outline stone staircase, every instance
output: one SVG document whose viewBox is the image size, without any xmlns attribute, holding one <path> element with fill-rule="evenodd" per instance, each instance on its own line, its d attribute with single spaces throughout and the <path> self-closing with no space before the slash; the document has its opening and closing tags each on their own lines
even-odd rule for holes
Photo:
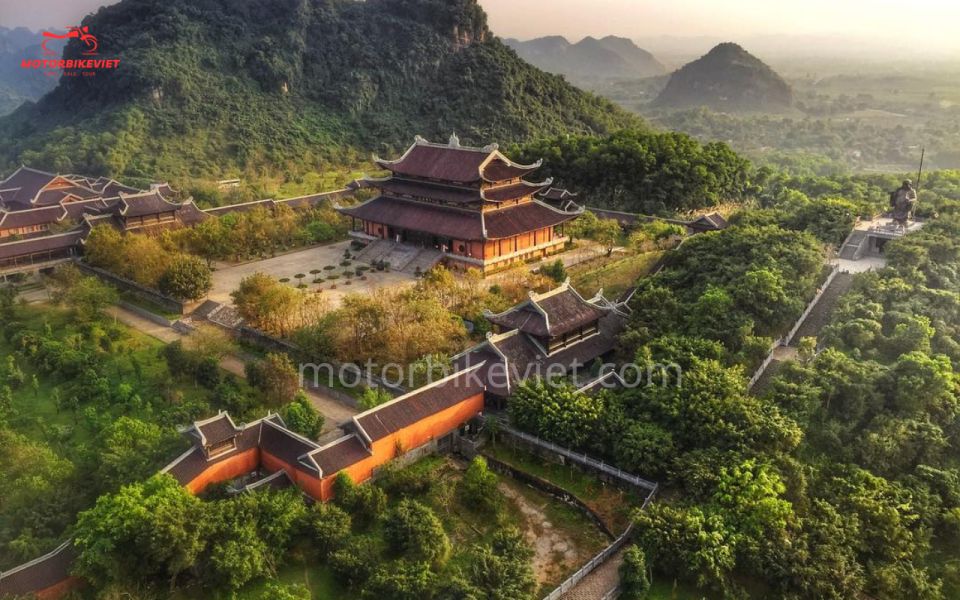
<svg viewBox="0 0 960 600">
<path fill-rule="evenodd" d="M 849 273 L 839 272 L 835 277 L 801 325 L 794 336 L 791 345 L 795 345 L 804 337 L 817 337 L 822 329 L 828 324 L 833 312 L 839 303 L 840 299 L 852 286 L 855 276 Z"/>
<path fill-rule="evenodd" d="M 391 252 L 395 244 L 394 242 L 387 240 L 377 240 L 372 242 L 355 254 L 354 258 L 360 261 L 372 264 L 382 259 Z"/>
<path fill-rule="evenodd" d="M 391 270 L 396 271 L 403 271 L 412 262 L 416 259 L 421 249 L 403 244 L 394 244 L 393 248 L 383 258 L 389 265 Z"/>
<path fill-rule="evenodd" d="M 443 253 L 438 250 L 430 248 L 431 249 L 423 248 L 419 252 L 412 261 L 407 264 L 403 271 L 408 274 L 425 273 L 431 269 L 443 259 Z"/>
<path fill-rule="evenodd" d="M 866 232 L 854 230 L 848 237 L 841 248 L 839 258 L 846 260 L 858 260 L 862 256 L 868 237 Z"/>
</svg>

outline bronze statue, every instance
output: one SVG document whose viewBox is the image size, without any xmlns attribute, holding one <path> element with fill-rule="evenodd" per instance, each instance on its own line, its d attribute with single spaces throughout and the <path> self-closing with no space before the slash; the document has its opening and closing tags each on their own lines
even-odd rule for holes
<svg viewBox="0 0 960 600">
<path fill-rule="evenodd" d="M 905 180 L 900 188 L 894 191 L 890 195 L 890 205 L 892 209 L 893 220 L 900 228 L 905 230 L 910 219 L 917 201 L 917 193 L 910 180 Z"/>
</svg>

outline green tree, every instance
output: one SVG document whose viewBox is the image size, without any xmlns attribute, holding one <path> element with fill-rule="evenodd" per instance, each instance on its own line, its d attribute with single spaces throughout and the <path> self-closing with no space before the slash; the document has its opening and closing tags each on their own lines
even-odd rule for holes
<svg viewBox="0 0 960 600">
<path fill-rule="evenodd" d="M 430 565 L 425 562 L 411 562 L 407 560 L 401 560 L 388 567 L 384 566 L 379 568 L 364 585 L 362 596 L 363 600 L 379 600 L 387 598 L 399 600 L 423 600 L 430 597 L 435 587 L 437 577 L 430 569 Z"/>
<path fill-rule="evenodd" d="M 449 555 L 451 548 L 450 542 L 439 519 L 430 508 L 412 499 L 404 499 L 386 515 L 384 523 L 384 538 L 392 551 L 407 558 L 425 561 L 434 564 L 443 563 Z"/>
<path fill-rule="evenodd" d="M 489 545 L 475 546 L 469 554 L 470 558 L 467 569 L 467 576 L 471 583 L 487 598 L 494 600 L 532 600 L 537 586 L 531 562 L 534 552 L 526 542 L 521 532 L 511 527 L 497 531 Z"/>
<path fill-rule="evenodd" d="M 344 546 L 350 537 L 352 523 L 351 516 L 336 505 L 330 504 L 315 503 L 309 510 L 308 519 L 310 530 L 312 534 L 312 541 L 324 556 Z"/>
<path fill-rule="evenodd" d="M 248 383 L 263 392 L 268 404 L 272 406 L 281 406 L 294 399 L 299 387 L 299 374 L 292 360 L 288 355 L 280 353 L 268 353 L 264 359 L 248 362 L 245 369 Z"/>
<path fill-rule="evenodd" d="M 567 272 L 562 260 L 558 259 L 555 261 L 544 265 L 540 267 L 540 273 L 548 277 L 558 283 L 564 282 L 567 278 Z"/>
<path fill-rule="evenodd" d="M 377 387 L 367 387 L 362 393 L 358 401 L 358 408 L 363 411 L 367 411 L 393 399 L 393 395 L 384 389 Z"/>
<path fill-rule="evenodd" d="M 539 379 L 524 381 L 512 395 L 509 405 L 511 420 L 519 427 L 558 444 L 576 448 L 583 447 L 590 439 L 593 429 L 602 417 L 604 408 L 602 399 L 577 392 L 573 386 L 565 382 L 549 384 Z"/>
<path fill-rule="evenodd" d="M 82 277 L 73 285 L 64 291 L 63 300 L 72 311 L 75 319 L 81 323 L 88 323 L 100 319 L 105 308 L 116 303 L 119 298 L 115 289 L 94 277 Z"/>
<path fill-rule="evenodd" d="M 497 489 L 498 481 L 497 475 L 490 470 L 485 459 L 481 456 L 476 456 L 471 462 L 465 473 L 461 483 L 462 493 L 469 506 L 474 506 L 486 511 L 493 512 L 498 508 L 501 502 L 501 497 Z"/>
<path fill-rule="evenodd" d="M 105 489 L 114 489 L 120 485 L 147 479 L 168 457 L 176 439 L 158 425 L 127 416 L 122 416 L 102 431 L 93 458 L 98 464 L 96 474 Z"/>
<path fill-rule="evenodd" d="M 211 268 L 202 259 L 188 255 L 178 255 L 171 262 L 158 281 L 158 287 L 161 292 L 167 295 L 180 300 L 198 300 L 207 294 L 213 286 Z"/>
<path fill-rule="evenodd" d="M 285 407 L 282 413 L 284 421 L 288 428 L 310 439 L 317 439 L 322 432 L 325 420 L 322 414 L 315 408 L 310 400 L 303 391 L 298 390 L 293 401 Z"/>
<path fill-rule="evenodd" d="M 368 536 L 355 536 L 349 540 L 345 546 L 330 553 L 327 559 L 331 569 L 340 581 L 351 586 L 359 586 L 368 580 L 374 571 L 375 563 L 374 557 L 378 556 L 378 549 L 376 541 Z"/>
<path fill-rule="evenodd" d="M 646 557 L 642 549 L 635 545 L 629 547 L 624 554 L 623 562 L 620 567 L 620 586 L 621 592 L 620 597 L 624 600 L 643 600 L 648 597 L 650 586 Z"/>
<path fill-rule="evenodd" d="M 118 492 L 99 497 L 95 506 L 79 515 L 74 531 L 74 544 L 79 554 L 74 565 L 75 572 L 99 586 L 113 581 L 121 582 L 136 578 L 166 578 L 172 585 L 182 572 L 193 567 L 203 549 L 207 529 L 204 525 L 202 502 L 191 494 L 169 475 L 161 474 L 152 477 L 146 481 L 123 487 Z"/>
</svg>

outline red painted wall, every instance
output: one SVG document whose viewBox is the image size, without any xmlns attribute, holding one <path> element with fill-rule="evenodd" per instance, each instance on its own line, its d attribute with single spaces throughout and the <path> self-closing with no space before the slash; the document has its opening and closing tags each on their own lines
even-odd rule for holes
<svg viewBox="0 0 960 600">
<path fill-rule="evenodd" d="M 443 411 L 434 414 L 373 443 L 371 456 L 344 469 L 355 482 L 359 483 L 367 480 L 372 476 L 374 469 L 396 458 L 398 442 L 404 452 L 417 448 L 454 430 L 481 413 L 484 407 L 484 393 L 479 393 Z M 333 497 L 332 485 L 337 473 L 325 475 L 321 483 L 321 500 L 326 501 Z"/>
<path fill-rule="evenodd" d="M 209 485 L 230 480 L 251 472 L 257 469 L 260 463 L 260 452 L 258 448 L 252 448 L 208 467 L 198 476 L 189 482 L 185 487 L 194 495 L 199 494 Z"/>
<path fill-rule="evenodd" d="M 77 577 L 70 577 L 61 581 L 54 585 L 39 591 L 34 594 L 38 600 L 56 600 L 69 592 L 80 588 L 85 584 L 84 580 Z"/>
</svg>

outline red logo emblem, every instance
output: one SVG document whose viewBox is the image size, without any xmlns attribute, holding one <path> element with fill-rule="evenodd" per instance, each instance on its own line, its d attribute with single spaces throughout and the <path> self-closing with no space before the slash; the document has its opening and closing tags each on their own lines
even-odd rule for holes
<svg viewBox="0 0 960 600">
<path fill-rule="evenodd" d="M 46 54 L 53 55 L 57 53 L 47 48 L 47 42 L 51 39 L 79 39 L 86 49 L 81 53 L 86 56 L 96 55 L 99 45 L 97 38 L 89 32 L 89 26 L 84 26 L 80 27 L 69 27 L 67 34 L 59 34 L 43 31 L 44 40 L 42 44 L 43 49 Z"/>
</svg>

